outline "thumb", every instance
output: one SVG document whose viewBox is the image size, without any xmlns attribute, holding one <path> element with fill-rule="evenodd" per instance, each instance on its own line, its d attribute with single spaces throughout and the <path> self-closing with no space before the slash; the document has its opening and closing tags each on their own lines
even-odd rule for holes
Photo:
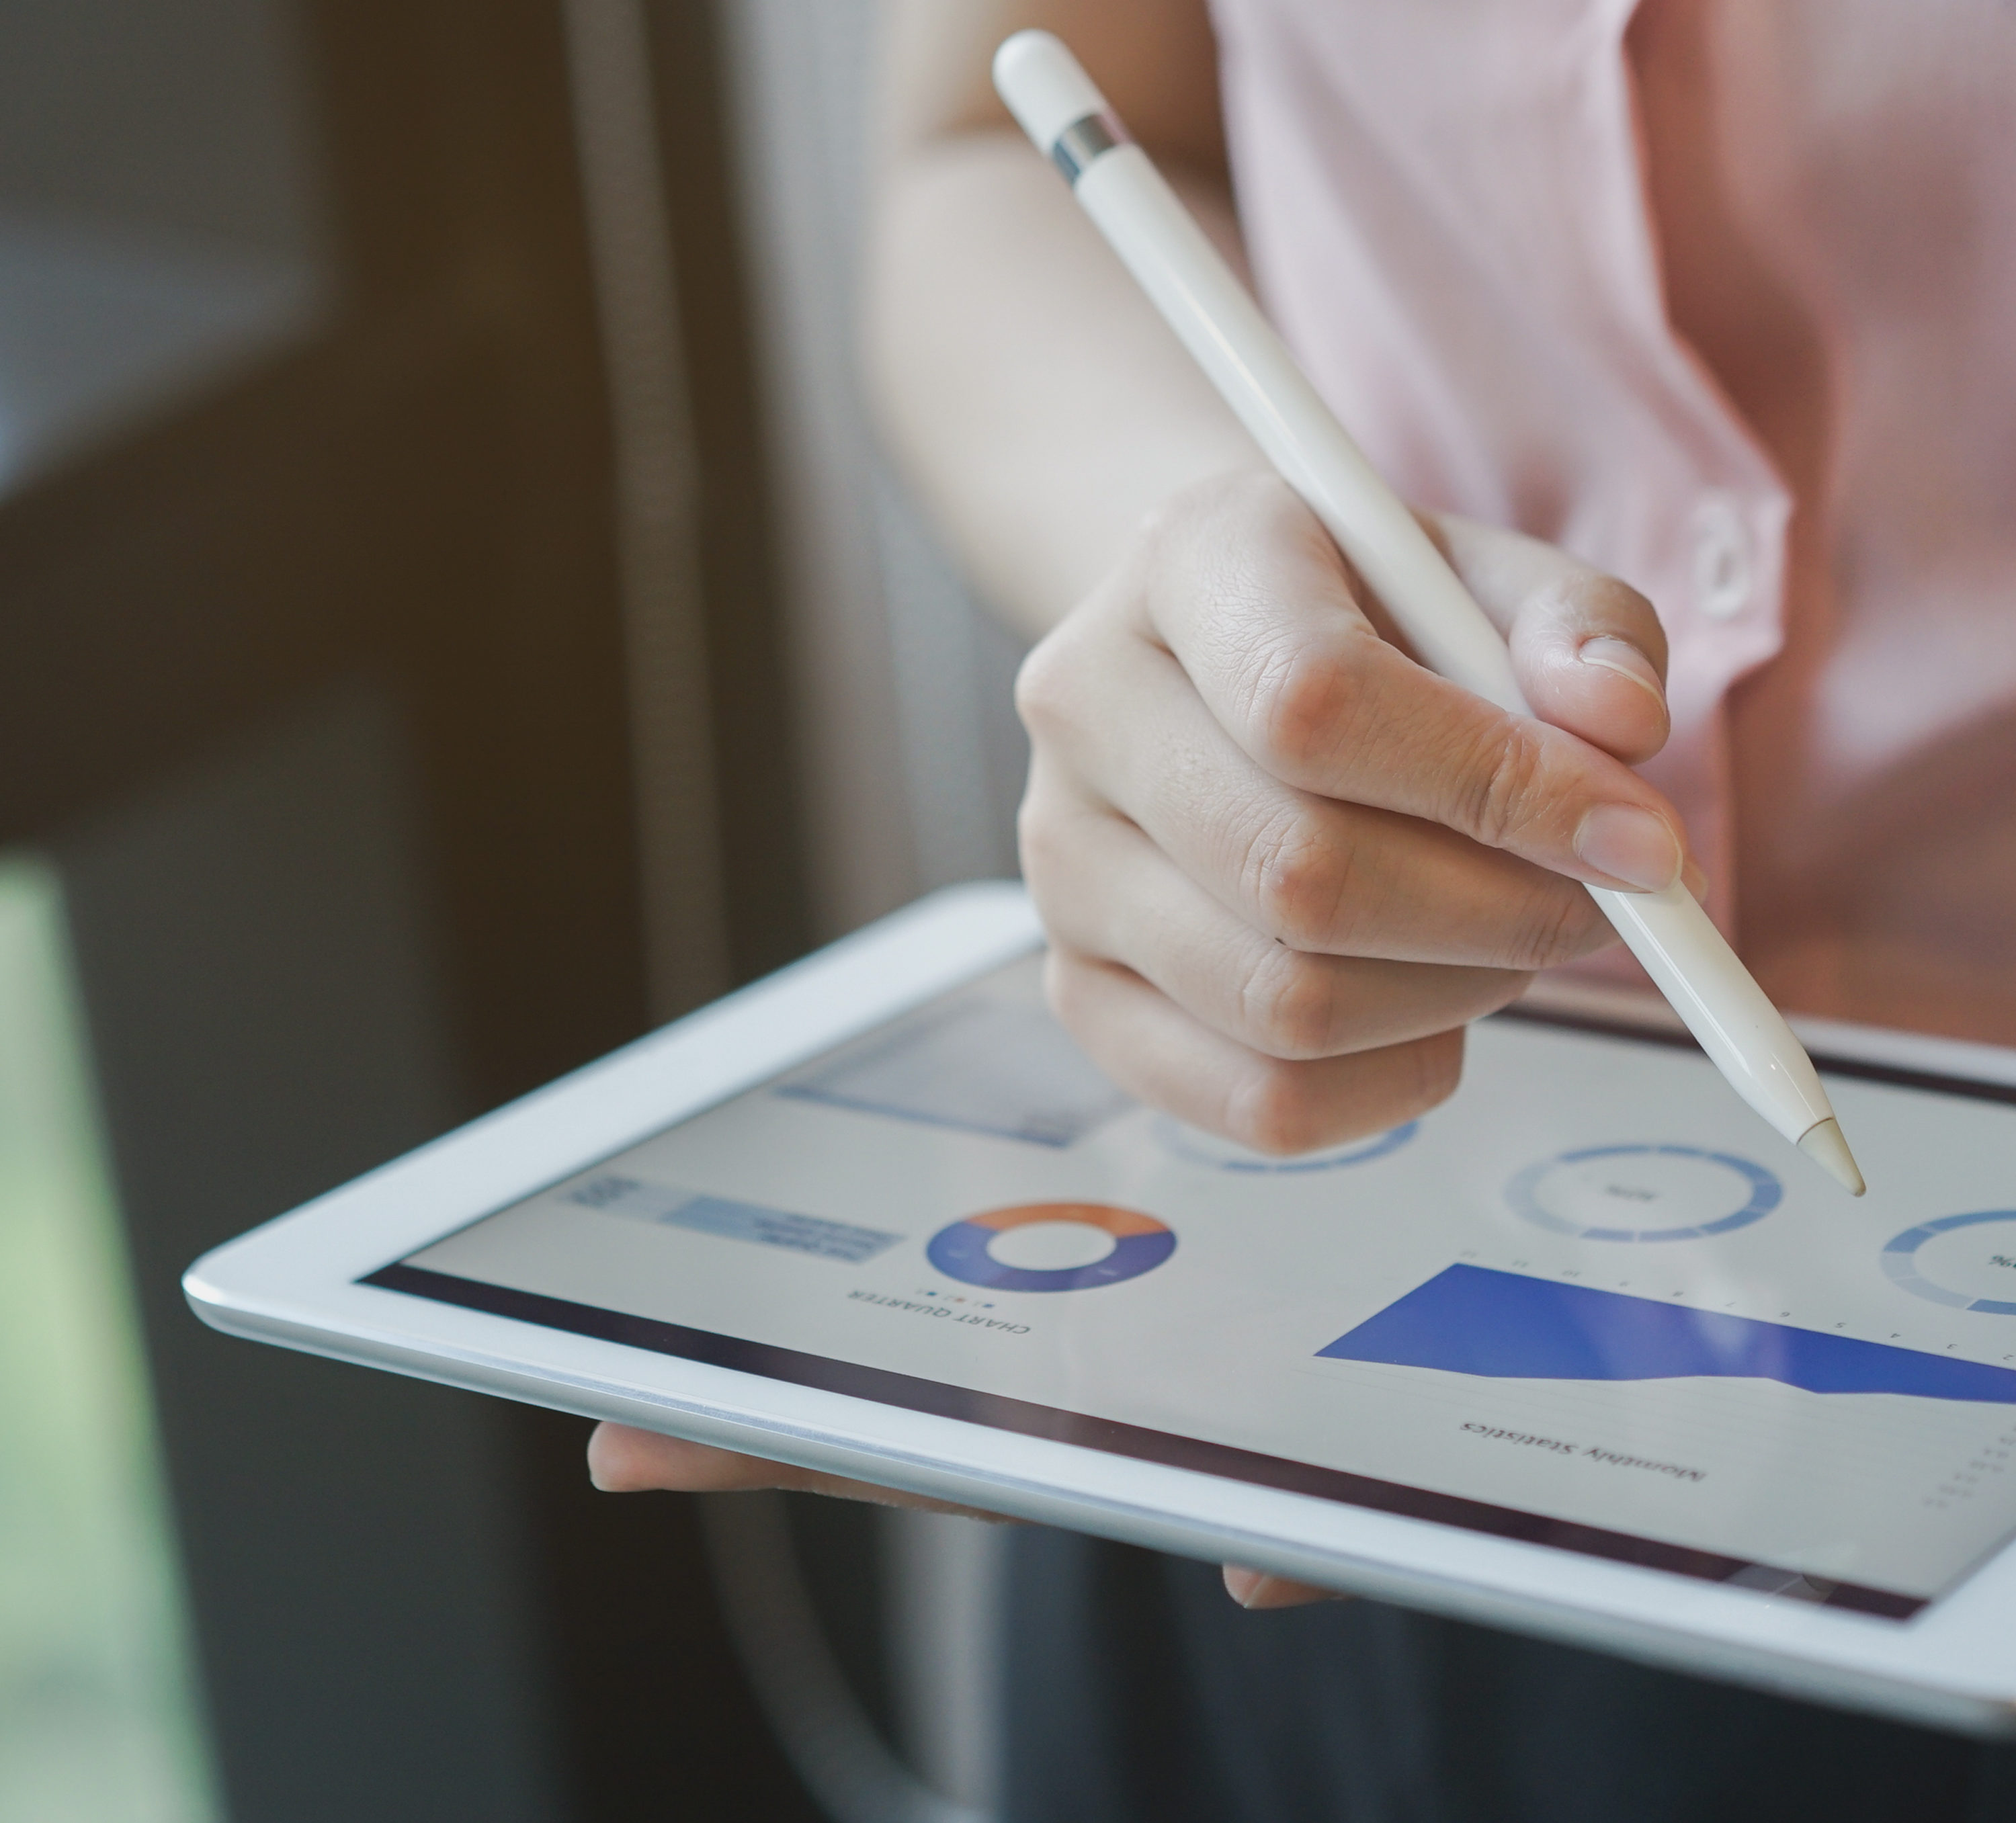
<svg viewBox="0 0 2016 1823">
<path fill-rule="evenodd" d="M 1628 764 L 1641 763 L 1663 747 L 1670 728 L 1665 689 L 1668 643 L 1652 604 L 1631 587 L 1535 538 L 1445 516 L 1434 526 L 1458 575 L 1508 638 L 1515 675 L 1536 717 L 1575 734 Z"/>
<path fill-rule="evenodd" d="M 1227 1593 L 1241 1606 L 1255 1612 L 1326 1602 L 1352 1601 L 1352 1596 L 1258 1570 L 1226 1564 L 1222 1572 Z"/>
</svg>

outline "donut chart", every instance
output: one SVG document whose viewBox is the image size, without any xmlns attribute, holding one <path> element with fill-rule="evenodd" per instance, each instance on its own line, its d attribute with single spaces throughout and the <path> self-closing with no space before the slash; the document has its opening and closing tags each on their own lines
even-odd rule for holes
<svg viewBox="0 0 2016 1823">
<path fill-rule="evenodd" d="M 1007 1291 L 1050 1293 L 1091 1289 L 1138 1277 L 1166 1261 L 1175 1249 L 1176 1235 L 1165 1224 L 1136 1211 L 1105 1204 L 1064 1202 L 1008 1206 L 967 1217 L 938 1231 L 926 1247 L 931 1267 L 949 1278 L 978 1287 Z M 992 1251 L 1005 1236 L 1038 1228 L 1067 1236 L 1075 1228 L 1088 1241 L 1108 1236 L 1111 1244 L 1099 1257 L 1084 1263 L 1049 1267 L 1017 1263 Z"/>
<path fill-rule="evenodd" d="M 1880 1260 L 1887 1276 L 1902 1289 L 1931 1302 L 1982 1314 L 2016 1316 L 2016 1210 L 1990 1210 L 1956 1214 L 1927 1221 L 1896 1236 L 1884 1248 Z"/>
<path fill-rule="evenodd" d="M 1721 1233 L 1757 1222 L 1778 1206 L 1784 1196 L 1781 1182 L 1766 1168 L 1736 1155 L 1678 1143 L 1607 1145 L 1570 1151 L 1538 1162 L 1515 1175 L 1504 1192 L 1512 1210 L 1534 1225 L 1586 1241 L 1655 1242 L 1691 1239 Z"/>
</svg>

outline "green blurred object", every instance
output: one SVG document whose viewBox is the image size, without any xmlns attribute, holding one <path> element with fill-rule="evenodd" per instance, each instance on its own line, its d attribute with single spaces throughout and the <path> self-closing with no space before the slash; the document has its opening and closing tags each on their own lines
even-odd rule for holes
<svg viewBox="0 0 2016 1823">
<path fill-rule="evenodd" d="M 90 1076 L 81 1008 L 68 960 L 59 883 L 54 868 L 31 858 L 0 860 L 0 1823 L 204 1823 L 221 1815 L 207 1751 L 120 1222 Z"/>
</svg>

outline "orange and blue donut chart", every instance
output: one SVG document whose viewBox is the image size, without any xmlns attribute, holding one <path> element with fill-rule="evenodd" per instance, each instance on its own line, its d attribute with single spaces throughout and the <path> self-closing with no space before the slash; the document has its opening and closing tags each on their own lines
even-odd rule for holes
<svg viewBox="0 0 2016 1823">
<path fill-rule="evenodd" d="M 1009 1291 L 1057 1292 L 1093 1288 L 1138 1277 L 1163 1263 L 1175 1250 L 1176 1235 L 1166 1224 L 1150 1216 L 1114 1206 L 1081 1203 L 1050 1203 L 1002 1208 L 967 1217 L 940 1230 L 928 1243 L 926 1256 L 932 1267 L 947 1277 L 975 1286 Z M 1114 1239 L 1112 1249 L 1090 1264 L 1050 1268 L 1017 1266 L 995 1258 L 989 1249 L 998 1237 L 1014 1229 L 1039 1224 L 1070 1224 L 1100 1230 Z"/>
</svg>

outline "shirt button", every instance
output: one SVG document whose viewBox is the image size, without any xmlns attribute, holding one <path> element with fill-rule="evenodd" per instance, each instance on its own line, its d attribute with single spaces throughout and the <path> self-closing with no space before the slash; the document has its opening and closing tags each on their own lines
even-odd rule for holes
<svg viewBox="0 0 2016 1823">
<path fill-rule="evenodd" d="M 1703 495 L 1693 515 L 1693 575 L 1696 608 L 1708 617 L 1723 620 L 1739 613 L 1749 602 L 1754 586 L 1755 563 L 1752 542 L 1738 496 L 1720 490 Z"/>
</svg>

